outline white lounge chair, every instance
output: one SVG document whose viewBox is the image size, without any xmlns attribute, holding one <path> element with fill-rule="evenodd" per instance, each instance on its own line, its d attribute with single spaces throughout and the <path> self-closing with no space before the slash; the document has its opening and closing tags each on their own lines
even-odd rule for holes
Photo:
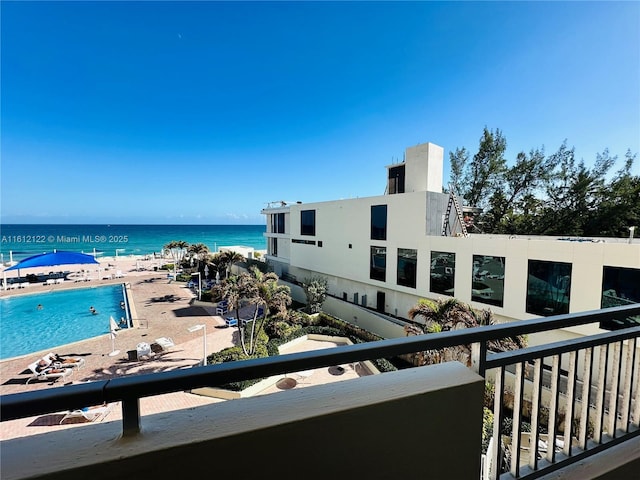
<svg viewBox="0 0 640 480">
<path fill-rule="evenodd" d="M 26 384 L 33 380 L 55 381 L 60 378 L 65 378 L 73 373 L 73 370 L 69 368 L 58 368 L 50 366 L 44 366 L 40 365 L 41 359 L 35 362 L 34 362 L 28 366 L 29 370 L 32 372 L 32 376 L 26 381 Z"/>
<path fill-rule="evenodd" d="M 80 368 L 85 364 L 85 360 L 82 358 L 70 357 L 64 358 L 60 357 L 60 360 L 56 359 L 56 354 L 52 352 L 42 357 L 44 360 L 50 362 L 51 366 L 55 368 Z"/>
<path fill-rule="evenodd" d="M 137 356 L 138 360 L 145 356 L 149 358 L 153 355 L 153 353 L 150 344 L 145 342 L 141 342 L 136 346 Z"/>
<path fill-rule="evenodd" d="M 155 342 L 163 348 L 163 350 L 167 350 L 172 347 L 176 345 L 175 344 L 171 338 L 165 337 L 161 337 L 156 339 L 155 338 Z"/>
<path fill-rule="evenodd" d="M 61 424 L 68 419 L 76 419 L 81 418 L 90 422 L 102 421 L 109 413 L 113 408 L 114 404 L 100 405 L 102 406 L 85 407 L 81 409 L 71 410 L 65 413 L 59 424 Z"/>
</svg>

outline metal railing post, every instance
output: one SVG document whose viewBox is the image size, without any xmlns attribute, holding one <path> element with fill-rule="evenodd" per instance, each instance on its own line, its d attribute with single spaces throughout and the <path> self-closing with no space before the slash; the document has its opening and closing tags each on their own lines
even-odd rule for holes
<svg viewBox="0 0 640 480">
<path fill-rule="evenodd" d="M 138 397 L 124 399 L 122 402 L 122 418 L 123 436 L 132 436 L 140 433 L 140 402 Z"/>
<path fill-rule="evenodd" d="M 473 370 L 481 376 L 486 379 L 485 373 L 486 373 L 485 369 L 487 350 L 486 341 L 479 341 L 471 344 L 471 366 Z"/>
</svg>

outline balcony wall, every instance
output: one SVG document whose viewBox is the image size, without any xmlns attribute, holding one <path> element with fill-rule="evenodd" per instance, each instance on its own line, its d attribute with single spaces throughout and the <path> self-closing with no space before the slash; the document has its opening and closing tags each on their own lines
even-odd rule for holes
<svg viewBox="0 0 640 480">
<path fill-rule="evenodd" d="M 44 478 L 55 480 L 126 478 L 186 478 L 209 475 L 219 478 L 317 478 L 479 478 L 482 407 L 484 380 L 457 362 L 366 377 L 353 380 L 285 391 L 275 394 L 235 400 L 192 409 L 142 417 L 142 433 L 132 437 L 121 438 L 121 425 L 115 421 L 2 442 L 1 451 L 2 479 Z"/>
</svg>

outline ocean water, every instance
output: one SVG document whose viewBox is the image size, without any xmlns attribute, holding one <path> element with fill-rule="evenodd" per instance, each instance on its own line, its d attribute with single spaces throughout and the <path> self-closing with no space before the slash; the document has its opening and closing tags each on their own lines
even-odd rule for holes
<svg viewBox="0 0 640 480">
<path fill-rule="evenodd" d="M 69 251 L 93 253 L 94 249 L 99 256 L 145 255 L 161 251 L 164 245 L 174 240 L 183 240 L 191 244 L 204 243 L 212 251 L 217 251 L 218 247 L 240 245 L 262 250 L 266 250 L 266 241 L 263 234 L 266 230 L 266 225 L 41 225 L 1 224 L 0 229 L 0 253 L 2 262 L 8 262 L 11 256 L 15 262 L 32 255 L 55 251 Z"/>
<path fill-rule="evenodd" d="M 117 323 L 124 314 L 119 303 L 124 300 L 122 284 L 107 286 L 83 288 L 70 290 L 14 296 L 0 299 L 0 316 L 2 320 L 2 327 L 0 331 L 0 359 L 5 359 L 55 347 L 109 333 L 111 315 Z M 111 343 L 106 337 L 104 348 L 107 354 Z M 90 305 L 94 307 L 98 313 L 92 314 L 89 310 Z"/>
</svg>

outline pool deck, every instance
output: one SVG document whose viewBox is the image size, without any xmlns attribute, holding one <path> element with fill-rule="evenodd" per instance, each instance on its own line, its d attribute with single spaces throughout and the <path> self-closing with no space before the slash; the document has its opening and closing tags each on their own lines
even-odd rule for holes
<svg viewBox="0 0 640 480">
<path fill-rule="evenodd" d="M 168 281 L 166 273 L 135 270 L 127 273 L 125 278 L 87 282 L 94 286 L 125 282 L 130 284 L 132 300 L 137 313 L 134 328 L 119 330 L 114 344 L 120 354 L 111 356 L 112 344 L 109 334 L 32 354 L 0 361 L 0 395 L 54 388 L 73 383 L 104 380 L 125 375 L 134 375 L 188 368 L 200 364 L 203 352 L 203 331 L 189 332 L 188 327 L 200 324 L 206 324 L 208 354 L 235 345 L 237 338 L 237 328 L 225 328 L 223 317 L 215 316 L 213 307 L 195 305 L 194 293 L 183 284 Z M 82 357 L 86 363 L 65 380 L 26 382 L 30 377 L 27 366 L 51 351 L 63 356 Z M 66 422 L 58 426 L 64 412 L 15 420 L 0 423 L 0 440 L 27 436 L 65 428 L 77 428 L 88 423 Z M 225 400 L 181 392 L 140 399 L 141 414 L 145 415 L 174 410 L 192 408 Z M 357 377 L 359 375 L 352 366 L 345 365 L 337 371 L 325 368 L 289 375 L 298 382 L 294 387 L 300 387 Z M 159 337 L 170 337 L 176 345 L 145 360 L 130 360 L 127 351 L 135 349 L 139 342 L 153 343 Z M 5 294 L 26 294 L 25 290 L 42 291 L 84 287 L 89 285 L 67 282 L 59 285 L 35 286 L 17 291 L 1 292 Z M 330 342 L 304 341 L 287 353 L 336 346 Z M 104 421 L 116 421 L 121 419 L 120 406 L 116 405 Z M 261 394 L 278 392 L 292 387 L 284 384 L 266 389 Z"/>
</svg>

